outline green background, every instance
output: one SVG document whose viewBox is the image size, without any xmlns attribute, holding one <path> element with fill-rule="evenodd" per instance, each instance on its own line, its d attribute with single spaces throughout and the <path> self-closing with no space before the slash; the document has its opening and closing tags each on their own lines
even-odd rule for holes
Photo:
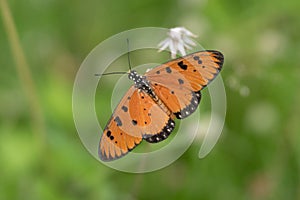
<svg viewBox="0 0 300 200">
<path fill-rule="evenodd" d="M 9 9 L 4 6 L 5 0 L 1 0 L 0 45 L 0 95 L 0 199 L 179 199 L 300 199 L 300 94 L 299 90 L 300 82 L 299 60 L 300 56 L 300 0 L 252 0 L 248 1 L 232 0 L 180 0 L 172 1 L 144 0 L 114 1 L 110 0 L 92 1 L 81 1 L 37 0 L 26 1 L 10 0 L 8 3 L 14 21 L 9 21 L 5 16 Z M 222 136 L 213 150 L 205 159 L 198 159 L 199 143 L 194 143 L 183 156 L 171 165 L 161 170 L 145 174 L 132 174 L 116 171 L 101 164 L 88 153 L 81 143 L 76 131 L 72 116 L 72 90 L 74 79 L 82 61 L 97 44 L 115 34 L 129 29 L 149 26 L 171 28 L 177 26 L 183 26 L 200 36 L 196 39 L 205 49 L 216 49 L 222 51 L 226 57 L 222 75 L 226 89 L 227 101 L 227 116 Z M 109 99 L 97 102 L 97 110 L 106 109 L 98 117 L 102 126 L 108 120 L 111 112 L 107 107 Z M 113 87 L 112 83 L 108 81 L 101 91 L 110 97 Z M 16 26 L 19 40 L 15 41 L 10 26 Z M 141 54 L 132 55 L 132 60 L 142 62 Z M 18 49 L 19 44 L 22 47 L 27 65 L 23 62 L 22 55 Z M 125 59 L 122 63 L 126 71 L 128 65 Z"/>
</svg>

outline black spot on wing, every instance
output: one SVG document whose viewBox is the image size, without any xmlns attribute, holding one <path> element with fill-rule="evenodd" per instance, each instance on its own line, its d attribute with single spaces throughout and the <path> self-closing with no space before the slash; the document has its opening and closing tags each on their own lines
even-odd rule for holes
<svg viewBox="0 0 300 200">
<path fill-rule="evenodd" d="M 183 63 L 183 61 L 181 61 L 177 63 L 180 68 L 184 70 L 186 70 L 188 66 Z"/>
<path fill-rule="evenodd" d="M 107 134 L 107 137 L 110 137 L 111 135 L 111 131 L 109 129 L 106 134 Z"/>
<path fill-rule="evenodd" d="M 132 123 L 134 126 L 137 125 L 137 121 L 136 120 L 132 120 Z"/>
<path fill-rule="evenodd" d="M 198 62 L 198 64 L 202 64 L 202 61 L 199 56 L 194 56 L 194 58 L 193 56 L 194 60 Z"/>
<path fill-rule="evenodd" d="M 111 139 L 109 140 L 113 140 L 114 138 L 114 137 L 109 129 L 106 134 L 107 137 Z"/>
<path fill-rule="evenodd" d="M 122 126 L 122 122 L 120 118 L 119 117 L 118 115 L 114 120 L 117 124 L 117 126 Z"/>
<path fill-rule="evenodd" d="M 181 79 L 178 79 L 179 84 L 183 84 L 185 82 Z"/>
<path fill-rule="evenodd" d="M 122 110 L 125 112 L 129 111 L 128 110 L 128 107 L 124 106 L 122 106 Z"/>
<path fill-rule="evenodd" d="M 170 67 L 166 67 L 165 69 L 167 73 L 171 73 L 172 71 Z"/>
</svg>

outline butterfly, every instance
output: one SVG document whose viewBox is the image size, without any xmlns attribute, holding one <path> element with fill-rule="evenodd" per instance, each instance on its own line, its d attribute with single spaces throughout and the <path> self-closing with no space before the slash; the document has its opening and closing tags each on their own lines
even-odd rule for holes
<svg viewBox="0 0 300 200">
<path fill-rule="evenodd" d="M 199 104 L 201 97 L 201 90 L 207 86 L 218 74 L 222 68 L 224 60 L 224 56 L 221 52 L 213 50 L 206 50 L 197 52 L 169 61 L 154 68 L 148 71 L 144 75 L 140 75 L 134 70 L 130 70 L 127 77 L 134 82 L 115 109 L 103 132 L 100 140 L 98 152 L 99 158 L 103 161 L 111 161 L 119 158 L 125 155 L 133 149 L 144 140 L 150 143 L 156 143 L 165 140 L 175 128 L 175 118 L 179 119 L 183 119 L 194 113 Z"/>
</svg>

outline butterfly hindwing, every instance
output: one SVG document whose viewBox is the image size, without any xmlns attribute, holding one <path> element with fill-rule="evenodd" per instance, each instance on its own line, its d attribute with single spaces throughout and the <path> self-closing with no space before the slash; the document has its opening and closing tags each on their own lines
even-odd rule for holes
<svg viewBox="0 0 300 200">
<path fill-rule="evenodd" d="M 172 60 L 152 69 L 145 74 L 147 78 L 150 82 L 153 90 L 164 103 L 174 114 L 177 118 L 181 119 L 187 117 L 195 111 L 200 101 L 201 95 L 200 91 L 216 77 L 222 67 L 224 59 L 222 54 L 217 51 L 201 51 L 176 59 Z"/>
<path fill-rule="evenodd" d="M 167 138 L 174 128 L 175 127 L 175 123 L 171 117 L 170 111 L 166 108 L 159 102 L 155 102 L 146 92 L 137 89 L 133 94 L 130 100 L 129 105 L 129 113 L 133 123 L 135 127 L 134 128 L 138 129 L 142 135 L 143 139 L 149 142 L 158 142 L 163 140 Z"/>
<path fill-rule="evenodd" d="M 174 128 L 175 123 L 171 118 L 166 110 L 164 110 L 146 93 L 132 86 L 122 99 L 116 108 L 112 116 L 104 130 L 99 145 L 99 157 L 104 161 L 110 161 L 121 157 L 125 155 L 134 148 L 144 139 L 149 142 L 158 142 L 167 138 Z"/>
</svg>

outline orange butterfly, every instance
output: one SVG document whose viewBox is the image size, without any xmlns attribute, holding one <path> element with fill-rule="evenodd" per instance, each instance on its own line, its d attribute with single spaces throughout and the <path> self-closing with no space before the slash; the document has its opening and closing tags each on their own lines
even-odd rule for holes
<svg viewBox="0 0 300 200">
<path fill-rule="evenodd" d="M 102 161 L 111 161 L 123 156 L 136 147 L 143 139 L 150 143 L 156 143 L 166 139 L 174 129 L 175 125 L 174 118 L 182 119 L 190 115 L 196 110 L 201 98 L 201 90 L 206 86 L 217 76 L 221 69 L 224 61 L 222 53 L 212 50 L 196 52 L 180 58 L 175 59 L 156 67 L 145 73 L 145 76 L 138 75 L 136 71 L 130 70 L 128 77 L 135 82 L 133 84 L 117 106 L 105 128 L 99 144 L 99 156 Z"/>
</svg>

